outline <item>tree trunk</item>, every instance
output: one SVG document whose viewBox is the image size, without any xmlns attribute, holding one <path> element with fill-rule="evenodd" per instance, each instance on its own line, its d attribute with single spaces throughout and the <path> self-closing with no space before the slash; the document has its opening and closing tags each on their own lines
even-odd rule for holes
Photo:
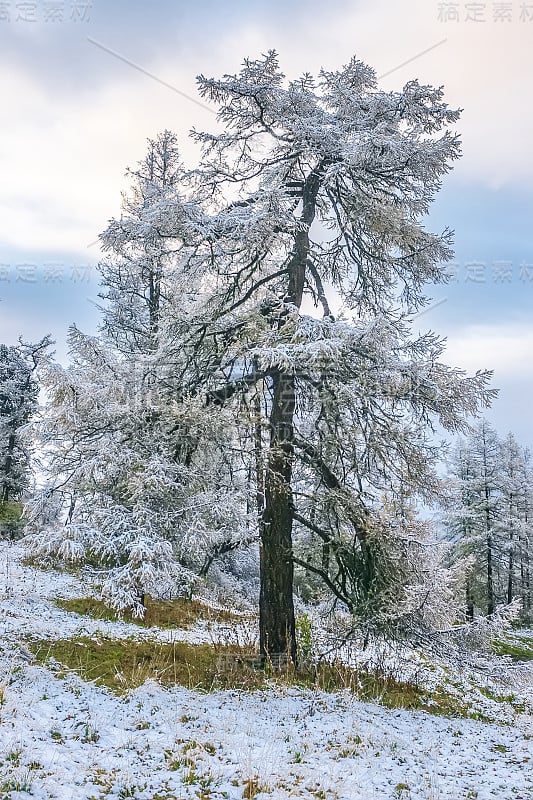
<svg viewBox="0 0 533 800">
<path fill-rule="evenodd" d="M 527 533 L 523 538 L 523 549 L 521 552 L 521 581 L 524 606 L 524 615 L 529 624 L 531 624 L 531 594 L 530 571 L 530 559 L 529 561 L 530 547 L 529 518 L 529 508 L 526 500 L 524 512 L 524 521 Z"/>
<path fill-rule="evenodd" d="M 261 523 L 260 564 L 260 648 L 262 659 L 278 664 L 283 663 L 285 657 L 290 657 L 295 665 L 297 659 L 293 594 L 292 526 L 293 522 L 293 503 L 291 487 L 293 448 L 292 442 L 295 401 L 295 380 L 293 376 L 276 372 L 273 376 L 273 399 L 270 420 L 271 426 L 270 445 L 265 478 L 264 510 Z"/>
<path fill-rule="evenodd" d="M 521 579 L 524 608 L 524 615 L 531 625 L 531 592 L 530 569 L 529 553 L 528 549 L 525 549 L 523 554 L 521 566 Z M 526 539 L 526 548 L 529 548 L 529 543 Z"/>
<path fill-rule="evenodd" d="M 492 528 L 490 512 L 490 498 L 491 494 L 488 482 L 487 445 L 485 439 L 485 434 L 483 434 L 483 455 L 485 507 L 485 525 L 487 553 L 487 572 L 486 576 L 487 580 L 487 612 L 490 616 L 495 610 L 494 591 L 493 564 L 493 545 Z"/>
<path fill-rule="evenodd" d="M 468 577 L 466 585 L 466 598 L 467 614 L 467 618 L 470 622 L 474 620 L 474 614 L 475 610 L 473 594 L 472 589 L 471 579 Z"/>
<path fill-rule="evenodd" d="M 487 612 L 490 616 L 494 611 L 495 607 L 493 585 L 493 553 L 492 536 L 488 532 L 487 539 Z"/>
<path fill-rule="evenodd" d="M 270 416 L 270 442 L 265 473 L 265 485 L 264 507 L 260 525 L 260 648 L 262 660 L 288 656 L 296 665 L 297 655 L 293 598 L 293 568 L 292 531 L 294 507 L 291 483 L 294 454 L 293 439 L 293 423 L 296 405 L 296 382 L 294 374 L 273 369 L 270 374 L 272 382 L 272 404 Z M 300 308 L 304 291 L 310 246 L 309 231 L 314 219 L 321 177 L 330 162 L 324 160 L 309 174 L 303 184 L 302 199 L 301 227 L 295 234 L 293 251 L 287 268 L 288 284 L 284 302 Z M 278 320 L 279 330 L 283 330 L 284 321 Z"/>
<path fill-rule="evenodd" d="M 511 529 L 509 539 L 509 545 L 508 568 L 507 595 L 507 603 L 511 603 L 513 598 L 513 584 L 514 562 L 514 549 L 513 532 Z"/>
</svg>

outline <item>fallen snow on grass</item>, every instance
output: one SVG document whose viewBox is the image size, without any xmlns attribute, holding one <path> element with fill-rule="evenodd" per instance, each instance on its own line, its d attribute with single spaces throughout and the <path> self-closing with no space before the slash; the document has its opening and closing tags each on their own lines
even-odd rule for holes
<svg viewBox="0 0 533 800">
<path fill-rule="evenodd" d="M 24 554 L 21 545 L 0 542 L 0 623 L 4 641 L 19 641 L 25 636 L 46 639 L 51 637 L 72 638 L 100 633 L 105 636 L 120 638 L 133 637 L 140 640 L 152 639 L 163 642 L 184 641 L 194 644 L 223 640 L 228 632 L 228 625 L 211 621 L 200 620 L 193 629 L 183 630 L 152 628 L 143 628 L 128 622 L 102 620 L 71 613 L 58 608 L 54 600 L 86 596 L 95 592 L 92 585 L 75 576 L 52 570 L 45 571 L 22 565 Z M 243 618 L 243 637 L 247 623 Z"/>
<path fill-rule="evenodd" d="M 17 644 L 25 635 L 73 637 L 99 629 L 115 635 L 143 637 L 151 633 L 125 623 L 79 620 L 45 598 L 80 595 L 82 588 L 76 578 L 22 567 L 18 548 L 10 548 L 10 577 L 0 607 L 0 798 L 46 800 L 135 797 L 141 800 L 245 798 L 321 798 L 329 800 L 431 800 L 470 798 L 480 800 L 533 800 L 533 728 L 531 715 L 520 713 L 498 725 L 463 718 L 449 719 L 418 712 L 392 711 L 373 704 L 358 702 L 347 693 L 328 694 L 290 689 L 242 693 L 230 691 L 204 694 L 181 688 L 163 689 L 151 681 L 123 698 L 81 680 L 76 674 L 32 665 Z M 6 546 L 0 555 L 0 582 L 6 573 Z"/>
</svg>

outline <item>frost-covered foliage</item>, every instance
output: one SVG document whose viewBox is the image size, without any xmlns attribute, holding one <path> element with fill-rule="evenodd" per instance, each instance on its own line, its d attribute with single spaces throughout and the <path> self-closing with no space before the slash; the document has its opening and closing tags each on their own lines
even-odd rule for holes
<svg viewBox="0 0 533 800">
<path fill-rule="evenodd" d="M 191 253 L 191 264 L 202 258 L 213 274 L 212 322 L 198 327 L 202 341 L 218 342 L 218 362 L 229 370 L 239 364 L 241 381 L 223 385 L 214 397 L 226 404 L 245 390 L 250 398 L 256 429 L 256 470 L 262 553 L 262 650 L 284 649 L 293 636 L 292 567 L 314 574 L 334 597 L 343 602 L 361 624 L 378 629 L 399 627 L 399 619 L 412 620 L 416 611 L 438 595 L 431 581 L 445 569 L 420 558 L 421 549 L 409 541 L 413 525 L 398 529 L 396 517 L 386 511 L 404 489 L 429 501 L 439 493 L 433 420 L 452 432 L 465 428 L 465 417 L 491 401 L 487 372 L 470 377 L 442 363 L 443 343 L 434 333 L 417 334 L 412 316 L 427 304 L 423 284 L 448 280 L 443 264 L 452 256 L 450 232 L 430 234 L 421 221 L 459 150 L 458 138 L 447 129 L 460 117 L 444 103 L 442 91 L 411 81 L 399 92 L 380 92 L 373 70 L 355 59 L 338 71 L 286 81 L 273 52 L 256 61 L 246 61 L 240 73 L 217 79 L 199 78 L 201 95 L 217 103 L 224 134 L 194 133 L 205 157 L 196 175 L 197 194 L 212 214 L 204 243 Z M 423 620 L 434 629 L 436 613 L 428 612 Z M 316 319 L 310 304 L 322 309 L 322 319 Z M 443 600 L 432 607 L 443 610 Z"/>
<path fill-rule="evenodd" d="M 400 641 L 405 640 L 438 650 L 441 644 L 438 632 L 463 621 L 465 617 L 462 598 L 469 561 L 461 560 L 450 566 L 449 545 L 437 539 L 431 522 L 418 519 L 415 505 L 410 501 L 402 506 L 384 499 L 381 508 L 375 509 L 371 520 L 367 521 L 364 541 L 358 544 L 338 536 L 335 541 L 319 548 L 305 529 L 296 534 L 297 560 L 307 571 L 307 581 L 302 570 L 298 573 L 297 584 L 307 597 L 326 599 L 328 594 L 323 585 L 323 573 L 331 575 L 331 563 L 341 564 L 342 570 L 336 580 L 329 579 L 332 584 L 329 593 L 343 601 L 340 608 L 350 608 L 352 621 L 350 631 L 359 637 L 383 637 Z"/>
<path fill-rule="evenodd" d="M 30 459 L 31 443 L 24 435 L 24 428 L 36 410 L 39 387 L 37 377 L 37 371 L 39 366 L 47 356 L 50 341 L 47 337 L 36 344 L 25 343 L 21 340 L 17 346 L 0 345 L 0 504 L 6 504 L 11 500 L 20 500 L 30 481 Z"/>
<path fill-rule="evenodd" d="M 34 546 L 50 555 L 53 549 L 61 557 L 109 567 L 108 586 L 116 579 L 116 590 L 127 606 L 129 594 L 121 595 L 123 585 L 137 581 L 138 595 L 170 593 L 169 572 L 182 575 L 175 582 L 173 593 L 179 592 L 194 573 L 200 573 L 207 557 L 223 542 L 238 543 L 246 536 L 246 516 L 236 512 L 243 504 L 238 477 L 225 469 L 223 447 L 233 433 L 225 412 L 203 414 L 200 401 L 188 398 L 172 402 L 165 392 L 155 405 L 157 385 L 150 388 L 150 406 L 140 402 L 142 388 L 136 391 L 138 406 L 124 389 L 132 377 L 127 364 L 112 360 L 96 340 L 90 342 L 92 352 L 98 347 L 99 359 L 78 360 L 66 370 L 56 366 L 44 374 L 43 382 L 50 395 L 47 410 L 38 427 L 51 478 L 41 492 L 49 498 L 44 504 L 45 513 L 50 510 L 50 502 L 56 502 L 56 526 L 42 526 L 42 533 L 34 541 Z M 80 349 L 87 344 L 86 337 L 73 329 L 70 341 Z M 139 552 L 143 552 L 146 563 L 139 566 Z M 65 501 L 57 507 L 57 495 Z M 154 575 L 148 575 L 149 563 Z"/>
<path fill-rule="evenodd" d="M 101 239 L 109 256 L 103 266 L 104 324 L 97 340 L 71 331 L 73 366 L 50 374 L 49 440 L 56 488 L 72 488 L 72 518 L 85 524 L 103 511 L 117 521 L 112 538 L 127 530 L 172 544 L 173 557 L 186 569 L 205 573 L 214 558 L 233 554 L 238 543 L 260 539 L 260 644 L 263 655 L 296 651 L 293 597 L 293 577 L 312 574 L 326 593 L 349 609 L 360 627 L 420 637 L 454 614 L 456 577 L 445 570 L 422 525 L 401 510 L 403 497 L 434 499 L 441 489 L 434 465 L 441 446 L 434 441 L 434 422 L 453 432 L 466 429 L 465 417 L 491 402 L 487 371 L 470 376 L 441 362 L 445 344 L 432 332 L 418 334 L 414 316 L 427 304 L 423 285 L 447 281 L 444 265 L 452 256 L 450 231 L 431 234 L 422 223 L 441 181 L 459 154 L 459 139 L 449 129 L 460 117 L 444 103 L 442 90 L 410 81 L 398 92 L 380 91 L 374 71 L 356 59 L 339 70 L 286 81 L 274 51 L 257 60 L 246 60 L 239 74 L 198 79 L 201 97 L 218 105 L 222 133 L 192 132 L 203 153 L 198 167 L 184 175 L 171 133 L 160 136 L 135 174 L 135 188 L 119 221 L 113 221 Z M 130 533 L 116 569 L 122 569 L 137 535 Z M 143 544 L 134 547 L 132 574 L 138 569 Z"/>
<path fill-rule="evenodd" d="M 182 291 L 182 281 L 195 290 L 189 276 L 180 271 L 180 237 L 160 237 L 157 222 L 147 223 L 151 209 L 170 193 L 176 205 L 181 171 L 174 137 L 166 132 L 149 145 L 148 155 L 134 175 L 133 195 L 125 200 L 123 218 L 112 221 L 101 239 L 108 256 L 101 266 L 104 307 L 100 336 L 86 336 L 73 326 L 69 332 L 70 367 L 52 366 L 42 374 L 49 401 L 37 428 L 49 475 L 35 504 L 33 550 L 106 568 L 104 592 L 117 607 L 138 606 L 145 594 L 174 594 L 184 591 L 196 575 L 206 575 L 212 559 L 251 539 L 245 507 L 247 492 L 246 474 L 233 457 L 233 448 L 238 449 L 238 435 L 231 410 L 205 407 L 205 398 L 194 393 L 190 363 L 177 330 L 187 322 L 187 300 L 182 294 L 178 304 L 173 293 Z M 173 336 L 165 335 L 171 319 Z"/>
<path fill-rule="evenodd" d="M 467 588 L 467 598 L 471 617 L 477 612 L 492 614 L 498 604 L 510 603 L 515 599 L 522 603 L 522 618 L 527 622 L 531 620 L 532 594 L 530 565 L 533 558 L 533 480 L 529 452 L 520 445 L 511 432 L 503 441 L 484 419 L 466 438 L 461 438 L 457 443 L 449 465 L 450 491 L 446 522 L 458 556 L 470 555 L 472 563 Z"/>
</svg>

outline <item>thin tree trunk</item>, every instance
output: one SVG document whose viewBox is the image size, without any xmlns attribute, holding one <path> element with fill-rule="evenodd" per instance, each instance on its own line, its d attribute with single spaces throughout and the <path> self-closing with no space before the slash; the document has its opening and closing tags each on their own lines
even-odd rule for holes
<svg viewBox="0 0 533 800">
<path fill-rule="evenodd" d="M 526 499 L 524 514 L 524 521 L 527 533 L 521 537 L 522 546 L 521 547 L 521 583 L 524 608 L 524 616 L 531 624 L 531 599 L 530 576 L 529 560 L 530 546 L 530 535 L 528 530 L 529 516 L 529 507 Z"/>
<path fill-rule="evenodd" d="M 524 607 L 527 612 L 527 617 L 530 623 L 531 621 L 531 576 L 529 564 L 529 551 L 526 550 L 524 557 L 524 575 L 522 583 L 524 590 Z M 528 541 L 527 545 L 529 545 Z"/>
<path fill-rule="evenodd" d="M 487 535 L 487 612 L 489 615 L 493 613 L 495 608 L 493 586 L 493 548 L 492 537 L 489 532 Z"/>
<path fill-rule="evenodd" d="M 487 557 L 487 584 L 487 612 L 490 616 L 495 610 L 494 593 L 493 564 L 493 542 L 489 503 L 490 497 L 490 491 L 488 483 L 487 446 L 484 432 L 483 437 L 483 462 L 484 472 L 485 516 L 486 535 Z"/>
<path fill-rule="evenodd" d="M 509 547 L 508 570 L 507 593 L 507 603 L 511 603 L 513 598 L 513 582 L 514 560 L 514 550 L 513 533 L 512 528 L 510 532 Z"/>
<path fill-rule="evenodd" d="M 468 620 L 473 621 L 474 619 L 474 601 L 471 581 L 468 577 L 466 585 L 466 598 L 467 616 Z"/>
</svg>

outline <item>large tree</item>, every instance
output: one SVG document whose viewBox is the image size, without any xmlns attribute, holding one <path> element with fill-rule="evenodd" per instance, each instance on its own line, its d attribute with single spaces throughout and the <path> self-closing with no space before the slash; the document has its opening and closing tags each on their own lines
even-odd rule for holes
<svg viewBox="0 0 533 800">
<path fill-rule="evenodd" d="M 203 150 L 199 167 L 183 174 L 180 185 L 151 187 L 148 161 L 139 172 L 138 194 L 128 214 L 110 225 L 103 242 L 120 257 L 104 273 L 110 312 L 105 321 L 123 378 L 133 341 L 167 405 L 191 403 L 204 421 L 231 423 L 215 459 L 205 442 L 194 449 L 208 475 L 237 489 L 234 508 L 253 536 L 251 497 L 255 498 L 256 529 L 260 545 L 260 645 L 263 658 L 296 657 L 293 585 L 295 568 L 312 575 L 361 622 L 392 620 L 397 609 L 412 619 L 426 610 L 433 592 L 415 590 L 430 575 L 420 554 L 429 551 L 406 505 L 407 496 L 433 498 L 439 487 L 434 465 L 440 451 L 432 427 L 436 420 L 450 432 L 463 428 L 465 416 L 491 401 L 487 372 L 470 377 L 440 362 L 444 344 L 434 333 L 416 333 L 415 317 L 427 303 L 423 285 L 446 281 L 445 263 L 452 256 L 450 231 L 433 234 L 425 229 L 427 211 L 444 175 L 459 154 L 459 139 L 447 129 L 460 117 L 443 102 L 443 91 L 411 81 L 396 93 L 379 90 L 374 71 L 355 59 L 338 71 L 286 81 L 273 51 L 258 60 L 246 60 L 240 72 L 218 80 L 199 77 L 200 95 L 218 105 L 219 132 L 192 134 Z M 165 414 L 151 415 L 153 438 L 166 448 L 179 433 L 181 458 L 187 447 L 187 424 L 165 424 Z M 119 434 L 110 449 L 105 402 L 101 446 L 115 452 L 129 443 Z M 115 369 L 107 365 L 98 342 L 90 374 Z M 167 282 L 160 277 L 161 254 L 174 266 Z M 147 473 L 141 461 L 134 461 L 133 477 Z M 93 344 L 77 337 L 85 359 Z M 145 498 L 149 487 L 138 482 L 136 497 Z M 86 445 L 83 430 L 73 441 Z M 91 441 L 98 448 L 98 425 Z"/>
<path fill-rule="evenodd" d="M 212 400 L 225 404 L 244 394 L 255 401 L 257 476 L 261 568 L 260 641 L 262 655 L 288 653 L 296 659 L 293 598 L 294 563 L 317 574 L 354 614 L 364 609 L 378 582 L 389 531 L 379 521 L 380 497 L 402 484 L 430 497 L 438 484 L 434 471 L 436 449 L 432 444 L 432 419 L 451 432 L 464 426 L 465 413 L 474 413 L 491 399 L 485 371 L 471 377 L 440 362 L 443 344 L 434 333 L 415 334 L 413 320 L 426 303 L 424 283 L 447 281 L 444 263 L 452 256 L 450 231 L 435 235 L 425 229 L 425 216 L 443 177 L 459 154 L 459 138 L 446 130 L 460 115 L 445 104 L 442 91 L 411 80 L 398 93 L 379 90 L 374 70 L 355 59 L 338 71 L 286 81 L 273 51 L 257 61 L 247 60 L 239 73 L 218 79 L 199 78 L 201 96 L 218 104 L 223 133 L 193 133 L 203 148 L 203 160 L 195 176 L 196 197 L 206 215 L 195 219 L 188 264 L 193 273 L 202 269 L 209 300 L 191 322 L 190 351 L 197 353 L 207 346 L 214 364 Z M 323 563 L 296 558 L 292 535 L 303 528 L 323 544 Z M 322 308 L 322 320 L 307 312 L 306 296 Z M 237 378 L 217 382 L 216 377 L 236 372 Z M 173 233 L 172 216 L 168 214 L 168 233 Z"/>
</svg>

